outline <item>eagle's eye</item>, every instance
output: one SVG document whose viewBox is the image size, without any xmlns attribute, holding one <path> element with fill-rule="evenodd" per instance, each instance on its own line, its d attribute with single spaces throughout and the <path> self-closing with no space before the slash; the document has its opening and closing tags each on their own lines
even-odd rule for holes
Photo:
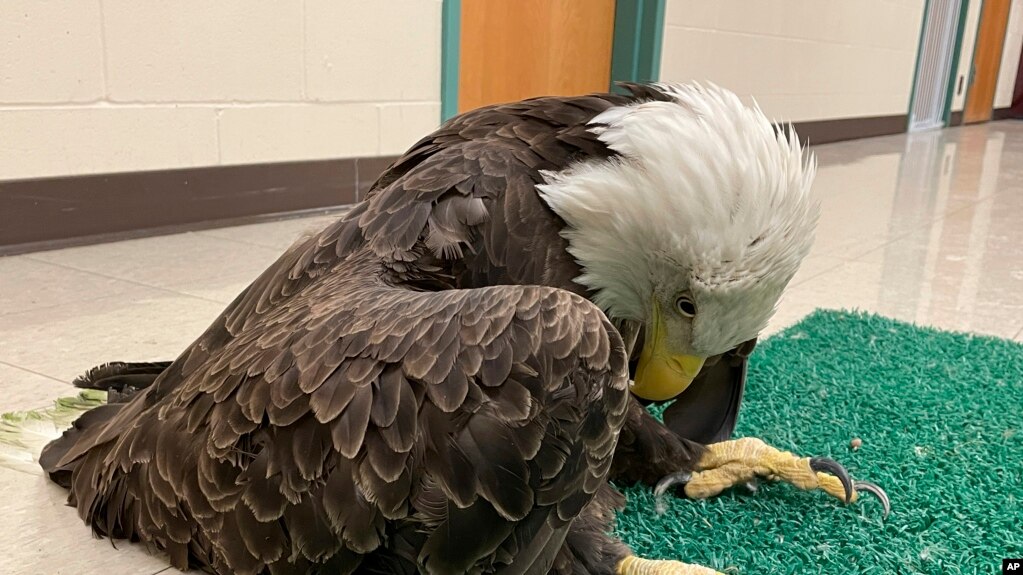
<svg viewBox="0 0 1023 575">
<path fill-rule="evenodd" d="M 680 314 L 686 317 L 693 317 L 696 313 L 696 307 L 694 302 L 687 296 L 680 296 L 675 303 L 676 308 Z"/>
</svg>

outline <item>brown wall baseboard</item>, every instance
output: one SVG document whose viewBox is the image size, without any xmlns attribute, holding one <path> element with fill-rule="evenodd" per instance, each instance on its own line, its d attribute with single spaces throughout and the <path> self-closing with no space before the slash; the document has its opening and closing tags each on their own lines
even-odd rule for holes
<svg viewBox="0 0 1023 575">
<path fill-rule="evenodd" d="M 794 127 L 801 141 L 815 145 L 871 137 L 896 134 L 906 132 L 908 123 L 908 115 L 898 115 L 848 118 L 801 122 L 794 123 Z"/>
<path fill-rule="evenodd" d="M 992 110 L 992 116 L 991 121 L 994 121 L 1008 119 L 1013 119 L 1019 117 L 1013 113 L 1013 108 L 997 108 Z M 949 126 L 954 127 L 963 125 L 963 111 L 957 111 L 950 114 Z"/>
<path fill-rule="evenodd" d="M 333 207 L 356 202 L 395 157 L 358 158 L 233 166 L 224 166 L 6 181 L 0 181 L 0 255 L 167 233 L 263 220 L 283 214 Z"/>
<path fill-rule="evenodd" d="M 0 256 L 18 253 L 258 221 L 357 202 L 395 157 L 385 157 L 206 167 L 171 170 L 0 181 Z M 908 121 L 905 115 L 800 122 L 794 125 L 801 139 L 814 145 L 904 132 Z"/>
<path fill-rule="evenodd" d="M 1015 119 L 1021 117 L 1017 115 L 1011 107 L 1007 107 L 1005 108 L 997 108 L 993 110 L 992 115 L 992 121 L 1002 120 L 1007 119 Z"/>
</svg>

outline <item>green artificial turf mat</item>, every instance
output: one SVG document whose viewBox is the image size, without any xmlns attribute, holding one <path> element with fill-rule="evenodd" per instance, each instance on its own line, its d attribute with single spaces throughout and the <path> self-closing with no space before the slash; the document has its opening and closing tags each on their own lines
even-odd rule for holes
<svg viewBox="0 0 1023 575">
<path fill-rule="evenodd" d="M 854 479 L 872 480 L 885 488 L 892 500 L 892 514 L 883 521 L 881 505 L 871 495 L 848 507 L 820 492 L 804 492 L 785 484 L 763 482 L 755 495 L 740 487 L 703 502 L 670 497 L 666 512 L 658 517 L 650 488 L 627 488 L 628 505 L 618 518 L 618 532 L 639 556 L 681 560 L 744 575 L 797 573 L 930 574 L 1001 573 L 1001 559 L 1023 555 L 1023 345 L 1005 340 L 922 328 L 872 315 L 818 310 L 796 325 L 760 344 L 751 359 L 749 378 L 736 436 L 756 436 L 779 448 L 803 455 L 831 456 L 845 465 Z M 848 445 L 855 436 L 864 442 L 856 452 Z"/>
</svg>

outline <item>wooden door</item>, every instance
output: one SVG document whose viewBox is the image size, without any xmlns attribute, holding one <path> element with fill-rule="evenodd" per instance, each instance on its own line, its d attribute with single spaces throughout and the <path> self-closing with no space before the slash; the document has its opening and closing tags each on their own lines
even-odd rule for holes
<svg viewBox="0 0 1023 575">
<path fill-rule="evenodd" d="M 459 58 L 458 111 L 462 112 L 486 105 L 545 95 L 571 95 L 605 91 L 609 88 L 615 12 L 615 0 L 462 0 Z"/>
<path fill-rule="evenodd" d="M 1011 0 L 985 0 L 978 29 L 978 37 L 974 53 L 973 69 L 964 112 L 964 123 L 984 122 L 991 119 L 995 92 L 999 71 Z"/>
</svg>

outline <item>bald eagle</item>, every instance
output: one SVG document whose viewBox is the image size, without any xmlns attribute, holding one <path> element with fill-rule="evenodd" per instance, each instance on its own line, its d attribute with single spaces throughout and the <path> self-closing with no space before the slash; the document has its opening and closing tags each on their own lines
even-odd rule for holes
<svg viewBox="0 0 1023 575">
<path fill-rule="evenodd" d="M 816 165 L 791 131 L 776 129 L 762 113 L 715 85 L 627 85 L 628 93 L 534 99 L 482 108 L 454 118 L 415 145 L 383 173 L 364 201 L 322 231 L 298 241 L 234 300 L 203 334 L 173 362 L 104 364 L 80 378 L 78 385 L 111 390 L 110 402 L 80 416 L 72 429 L 46 447 L 39 462 L 53 480 L 70 490 L 69 501 L 98 535 L 144 542 L 166 552 L 173 567 L 243 575 L 382 573 L 712 573 L 707 567 L 637 558 L 608 529 L 622 498 L 608 481 L 644 483 L 702 498 L 761 475 L 807 489 L 819 488 L 848 502 L 875 485 L 852 481 L 837 462 L 783 453 L 753 438 L 729 440 L 744 387 L 746 358 L 811 244 L 818 209 L 810 190 Z M 671 401 L 662 423 L 649 414 L 645 403 Z"/>
</svg>

